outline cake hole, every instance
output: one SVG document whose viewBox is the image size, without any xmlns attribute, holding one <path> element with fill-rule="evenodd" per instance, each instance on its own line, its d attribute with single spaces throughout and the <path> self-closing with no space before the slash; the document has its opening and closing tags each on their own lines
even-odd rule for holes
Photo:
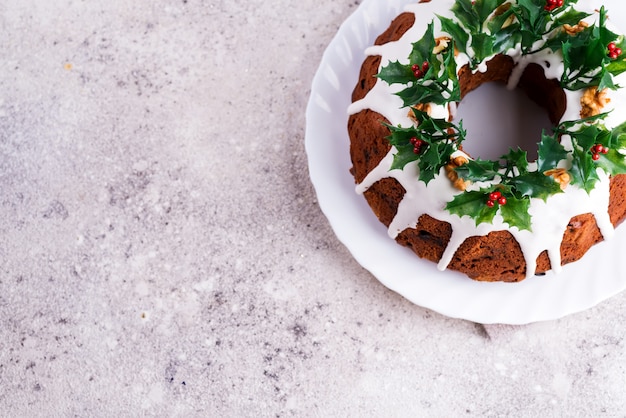
<svg viewBox="0 0 626 418">
<path fill-rule="evenodd" d="M 552 124 L 545 109 L 540 106 L 530 99 L 525 92 L 520 89 L 508 90 L 504 84 L 495 82 L 489 82 L 466 94 L 462 101 L 459 105 L 453 122 L 457 124 L 462 120 L 464 129 L 468 132 L 462 148 L 474 158 L 491 159 L 497 159 L 512 149 L 520 148 L 527 151 L 529 162 L 537 159 L 537 145 L 541 138 L 542 129 L 550 134 Z"/>
</svg>

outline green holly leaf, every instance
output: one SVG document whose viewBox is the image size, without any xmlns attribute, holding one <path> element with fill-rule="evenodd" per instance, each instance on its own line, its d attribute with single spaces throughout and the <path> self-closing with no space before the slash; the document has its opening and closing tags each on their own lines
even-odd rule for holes
<svg viewBox="0 0 626 418">
<path fill-rule="evenodd" d="M 505 160 L 507 169 L 508 168 L 516 167 L 519 170 L 520 174 L 526 173 L 528 170 L 527 152 L 518 147 L 517 150 L 510 149 L 508 153 L 502 156 L 501 159 Z"/>
<path fill-rule="evenodd" d="M 621 149 L 626 148 L 626 122 L 625 122 L 615 128 L 611 132 L 611 138 L 608 147 L 611 149 Z"/>
<path fill-rule="evenodd" d="M 497 31 L 493 36 L 494 40 L 493 49 L 496 51 L 504 53 L 505 52 L 516 45 L 521 42 L 521 35 L 519 32 L 519 24 L 513 24 L 505 28 Z"/>
<path fill-rule="evenodd" d="M 472 4 L 471 0 L 457 0 L 454 4 L 451 9 L 455 16 L 467 29 L 473 33 L 481 31 L 481 23 Z"/>
<path fill-rule="evenodd" d="M 497 205 L 489 208 L 486 204 L 488 197 L 489 190 L 484 189 L 479 191 L 468 191 L 455 195 L 452 201 L 448 202 L 446 205 L 446 210 L 461 217 L 465 216 L 469 216 L 474 219 L 476 226 L 484 222 L 491 223 L 498 209 Z"/>
<path fill-rule="evenodd" d="M 391 134 L 387 138 L 390 144 L 395 147 L 397 151 L 395 155 L 390 169 L 403 169 L 405 165 L 418 159 L 418 155 L 413 152 L 414 146 L 410 144 L 410 139 L 417 136 L 417 131 L 414 127 L 407 128 L 397 127 L 385 124 L 389 129 Z"/>
<path fill-rule="evenodd" d="M 570 8 L 564 13 L 557 16 L 556 17 L 553 22 L 552 27 L 558 27 L 562 26 L 566 24 L 573 26 L 577 25 L 579 22 L 589 16 L 590 14 Z"/>
<path fill-rule="evenodd" d="M 526 198 L 520 199 L 513 196 L 507 198 L 507 203 L 499 207 L 503 220 L 512 227 L 516 227 L 520 230 L 527 230 L 531 231 L 531 217 L 529 213 L 530 203 L 530 199 Z"/>
<path fill-rule="evenodd" d="M 469 160 L 467 163 L 455 168 L 456 173 L 463 179 L 474 182 L 487 181 L 493 180 L 498 174 L 499 165 L 496 161 L 476 159 L 477 160 Z"/>
<path fill-rule="evenodd" d="M 606 68 L 603 68 L 600 73 L 599 77 L 595 77 L 600 79 L 599 80 L 598 91 L 602 91 L 606 88 L 610 89 L 615 90 L 619 87 L 614 83 L 612 75 Z"/>
<path fill-rule="evenodd" d="M 565 149 L 559 142 L 556 136 L 549 136 L 542 132 L 542 139 L 538 147 L 538 156 L 537 163 L 539 172 L 543 173 L 548 170 L 556 168 L 559 162 L 565 159 L 568 153 Z"/>
<path fill-rule="evenodd" d="M 442 30 L 450 35 L 454 39 L 454 43 L 456 47 L 461 53 L 465 53 L 466 51 L 467 44 L 469 40 L 469 35 L 465 29 L 451 19 L 442 16 L 436 15 L 441 22 Z"/>
<path fill-rule="evenodd" d="M 494 54 L 494 38 L 490 34 L 484 33 L 475 33 L 472 37 L 471 45 L 474 52 L 474 56 L 472 59 L 473 63 L 476 65 L 484 60 Z"/>
<path fill-rule="evenodd" d="M 421 65 L 425 61 L 430 61 L 431 55 L 432 57 L 432 52 L 436 44 L 434 37 L 434 24 L 431 20 L 431 22 L 428 26 L 426 31 L 419 41 L 413 43 L 413 48 L 409 58 L 410 64 L 416 64 Z"/>
<path fill-rule="evenodd" d="M 604 141 L 600 138 L 604 136 L 607 131 L 600 129 L 595 123 L 590 125 L 586 125 L 577 131 L 573 132 L 570 132 L 570 134 L 573 138 L 576 144 L 584 150 L 589 150 L 594 145 L 598 143 L 603 143 Z"/>
<path fill-rule="evenodd" d="M 572 183 L 579 186 L 589 193 L 592 191 L 599 179 L 596 169 L 597 167 L 589 152 L 575 148 L 572 153 L 572 166 L 569 171 L 572 176 Z"/>
<path fill-rule="evenodd" d="M 562 192 L 559 184 L 552 177 L 547 176 L 540 172 L 533 171 L 522 175 L 511 178 L 507 183 L 513 187 L 515 196 L 522 197 L 539 198 L 545 201 L 550 196 Z"/>
<path fill-rule="evenodd" d="M 494 15 L 487 23 L 487 28 L 491 34 L 495 34 L 503 29 L 503 26 L 508 19 L 513 15 L 513 11 L 510 7 L 507 11 L 497 16 Z"/>
<path fill-rule="evenodd" d="M 448 163 L 450 156 L 454 151 L 453 146 L 449 143 L 439 141 L 439 142 L 432 143 L 422 152 L 418 161 L 418 166 L 420 170 L 420 180 L 427 184 L 440 172 L 442 167 Z"/>
<path fill-rule="evenodd" d="M 494 12 L 496 8 L 502 4 L 506 0 L 476 0 L 474 3 L 474 8 L 476 12 L 478 20 L 481 24 L 485 22 L 490 15 Z"/>
<path fill-rule="evenodd" d="M 534 0 L 518 0 L 517 4 L 524 19 L 528 24 L 532 28 L 536 27 L 537 23 L 540 19 L 542 12 L 545 9 L 541 6 L 545 6 L 542 1 Z"/>
<path fill-rule="evenodd" d="M 626 156 L 623 154 L 613 149 L 609 149 L 608 154 L 600 154 L 600 159 L 595 163 L 604 170 L 608 175 L 614 176 L 620 174 L 626 174 Z"/>
<path fill-rule="evenodd" d="M 405 146 L 396 147 L 397 151 L 393 158 L 392 164 L 390 170 L 400 169 L 401 171 L 408 164 L 417 160 L 418 160 L 419 156 L 413 152 L 413 146 Z"/>
<path fill-rule="evenodd" d="M 389 84 L 407 84 L 411 82 L 415 81 L 415 77 L 409 65 L 404 65 L 397 61 L 393 62 L 389 62 L 385 67 L 384 66 L 376 76 Z"/>
<path fill-rule="evenodd" d="M 606 68 L 608 72 L 614 76 L 616 76 L 626 72 L 626 60 L 622 59 L 617 59 L 612 61 L 608 64 Z"/>
</svg>

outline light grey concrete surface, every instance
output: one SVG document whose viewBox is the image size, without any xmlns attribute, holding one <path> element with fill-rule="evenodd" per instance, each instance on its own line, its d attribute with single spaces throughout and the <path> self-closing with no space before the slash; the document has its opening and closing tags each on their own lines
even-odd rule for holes
<svg viewBox="0 0 626 418">
<path fill-rule="evenodd" d="M 319 208 L 308 174 L 304 145 L 305 109 L 313 76 L 326 45 L 358 2 L 342 1 L 62 0 L 2 0 L 0 8 L 0 416 L 203 416 L 246 417 L 411 416 L 415 417 L 504 416 L 626 416 L 626 295 L 620 294 L 590 310 L 555 321 L 523 326 L 484 326 L 444 317 L 412 304 L 387 289 L 357 264 L 336 238 Z"/>
</svg>

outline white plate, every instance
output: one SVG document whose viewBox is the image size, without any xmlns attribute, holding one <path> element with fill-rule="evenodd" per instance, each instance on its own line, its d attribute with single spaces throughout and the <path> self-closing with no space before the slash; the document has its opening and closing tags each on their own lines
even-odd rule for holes
<svg viewBox="0 0 626 418">
<path fill-rule="evenodd" d="M 621 227 L 613 240 L 595 245 L 582 260 L 565 266 L 562 273 L 556 275 L 551 272 L 516 283 L 483 283 L 474 281 L 459 273 L 451 271 L 439 272 L 434 263 L 423 260 L 388 237 L 386 229 L 377 219 L 362 196 L 356 195 L 354 180 L 350 173 L 349 140 L 346 127 L 348 117 L 346 111 L 364 56 L 363 52 L 403 9 L 409 0 L 364 0 L 355 12 L 342 25 L 325 52 L 313 82 L 306 115 L 307 122 L 305 140 L 311 180 L 316 190 L 320 206 L 336 234 L 358 262 L 388 288 L 395 291 L 417 305 L 433 310 L 450 317 L 461 318 L 480 323 L 522 324 L 554 319 L 589 308 L 626 288 L 626 271 L 620 249 L 626 245 L 626 230 Z M 626 27 L 626 7 L 615 0 L 603 2 L 611 14 L 613 22 L 620 27 Z"/>
</svg>

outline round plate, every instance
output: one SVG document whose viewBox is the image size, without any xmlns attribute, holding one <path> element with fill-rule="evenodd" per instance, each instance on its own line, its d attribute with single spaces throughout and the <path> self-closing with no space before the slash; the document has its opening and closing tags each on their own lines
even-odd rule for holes
<svg viewBox="0 0 626 418">
<path fill-rule="evenodd" d="M 355 12 L 344 22 L 326 50 L 314 79 L 306 114 L 307 123 L 305 141 L 311 179 L 316 191 L 320 206 L 340 241 L 347 247 L 357 261 L 387 287 L 418 305 L 450 317 L 460 318 L 480 323 L 522 324 L 557 318 L 587 309 L 621 291 L 626 287 L 626 270 L 621 265 L 620 248 L 626 245 L 626 231 L 621 228 L 612 240 L 595 245 L 580 261 L 564 266 L 562 273 L 534 277 L 518 283 L 486 283 L 474 281 L 462 274 L 451 271 L 438 271 L 434 263 L 418 258 L 413 252 L 399 245 L 388 236 L 385 226 L 379 222 L 362 196 L 356 194 L 354 180 L 350 172 L 349 140 L 347 132 L 347 108 L 364 56 L 364 51 L 410 1 L 406 0 L 364 0 Z M 614 0 L 604 2 L 616 25 L 624 27 L 626 7 Z"/>
</svg>

